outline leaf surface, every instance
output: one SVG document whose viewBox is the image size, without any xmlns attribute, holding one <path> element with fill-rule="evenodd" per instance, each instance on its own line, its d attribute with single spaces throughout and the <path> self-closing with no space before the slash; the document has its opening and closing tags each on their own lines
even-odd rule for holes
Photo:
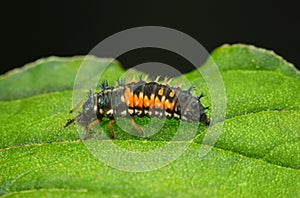
<svg viewBox="0 0 300 198">
<path fill-rule="evenodd" d="M 23 69 L 9 73 L 0 77 L 0 117 L 2 137 L 0 143 L 0 195 L 11 197 L 38 197 L 45 196 L 66 197 L 114 196 L 131 197 L 201 196 L 212 197 L 220 196 L 241 197 L 297 197 L 300 193 L 300 103 L 300 74 L 294 67 L 272 52 L 245 45 L 225 45 L 213 51 L 212 56 L 215 62 L 209 61 L 199 70 L 204 73 L 215 64 L 219 67 L 226 91 L 226 116 L 223 129 L 218 140 L 210 152 L 204 158 L 199 157 L 200 148 L 206 146 L 201 143 L 207 132 L 206 127 L 200 127 L 197 136 L 184 153 L 177 159 L 163 168 L 146 172 L 128 172 L 115 169 L 96 159 L 82 142 L 74 126 L 61 130 L 61 126 L 69 117 L 68 112 L 72 104 L 72 89 L 77 70 L 85 57 L 65 58 L 49 58 L 38 61 Z M 127 150 L 147 152 L 163 145 L 172 137 L 174 131 L 179 122 L 170 119 L 158 134 L 145 139 L 135 137 L 124 132 L 119 126 L 114 126 L 117 136 L 113 143 Z M 211 102 L 205 81 L 196 70 L 185 75 L 195 88 L 195 94 L 205 93 L 206 97 L 202 101 L 205 106 L 210 106 Z M 113 62 L 103 76 L 113 85 L 117 77 L 125 72 L 117 62 Z M 108 60 L 91 57 L 88 61 L 93 66 L 107 63 Z M 108 142 L 103 140 L 98 142 L 103 150 L 109 147 Z M 211 128 L 217 128 L 222 122 L 217 122 Z M 109 133 L 106 124 L 103 125 L 105 133 Z M 95 141 L 92 137 L 89 142 Z M 225 98 L 220 98 L 220 103 Z"/>
</svg>

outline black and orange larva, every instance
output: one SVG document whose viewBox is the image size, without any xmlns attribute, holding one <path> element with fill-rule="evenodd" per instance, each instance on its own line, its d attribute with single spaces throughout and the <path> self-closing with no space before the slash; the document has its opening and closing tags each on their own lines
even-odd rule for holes
<svg viewBox="0 0 300 198">
<path fill-rule="evenodd" d="M 141 78 L 136 82 L 126 83 L 118 80 L 118 85 L 115 87 L 108 86 L 107 80 L 101 84 L 101 92 L 89 92 L 88 97 L 86 101 L 82 101 L 75 106 L 70 112 L 71 113 L 82 105 L 82 111 L 73 119 L 69 119 L 63 127 L 65 128 L 75 121 L 86 128 L 86 133 L 84 139 L 88 138 L 93 126 L 101 122 L 104 117 L 111 119 L 108 124 L 112 139 L 114 136 L 112 125 L 117 117 L 127 117 L 131 118 L 131 123 L 142 135 L 143 132 L 134 121 L 133 117 L 136 116 L 141 117 L 145 116 L 149 117 L 170 118 L 180 119 L 184 121 L 193 122 L 205 122 L 208 126 L 210 121 L 205 113 L 206 108 L 201 104 L 200 99 L 203 96 L 196 97 L 191 94 L 191 89 L 185 91 L 178 87 L 172 87 L 165 83 L 160 83 L 156 81 L 147 82 Z"/>
</svg>

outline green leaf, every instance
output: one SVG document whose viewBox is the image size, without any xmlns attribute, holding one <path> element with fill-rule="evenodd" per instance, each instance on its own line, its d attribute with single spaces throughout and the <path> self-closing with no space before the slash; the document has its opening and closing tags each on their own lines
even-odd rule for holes
<svg viewBox="0 0 300 198">
<path fill-rule="evenodd" d="M 72 90 L 76 73 L 85 57 L 63 58 L 53 57 L 37 61 L 20 70 L 11 72 L 0 77 L 1 98 L 0 107 L 0 126 L 2 137 L 0 143 L 0 194 L 10 197 L 38 197 L 45 196 L 66 197 L 114 196 L 131 197 L 167 197 L 175 196 L 184 197 L 197 196 L 214 197 L 218 196 L 243 197 L 297 197 L 300 193 L 300 90 L 300 74 L 294 67 L 272 52 L 245 45 L 225 45 L 212 52 L 212 59 L 199 69 L 204 74 L 216 64 L 220 71 L 226 90 L 226 116 L 223 129 L 218 140 L 210 152 L 204 157 L 199 157 L 200 148 L 208 146 L 201 144 L 208 130 L 203 127 L 199 127 L 199 133 L 184 153 L 175 161 L 159 169 L 146 172 L 128 172 L 115 169 L 96 159 L 81 140 L 74 126 L 64 129 L 60 128 L 70 116 L 68 112 L 72 105 Z M 130 151 L 150 151 L 163 145 L 171 138 L 179 124 L 176 120 L 169 120 L 159 134 L 143 139 L 127 134 L 117 126 L 113 126 L 117 136 L 113 142 L 118 146 Z M 111 64 L 103 75 L 103 79 L 107 79 L 111 85 L 115 85 L 115 80 L 125 72 L 117 63 L 110 60 L 86 57 L 91 67 L 101 64 Z M 195 88 L 196 94 L 203 93 L 207 96 L 201 100 L 205 106 L 211 106 L 210 93 L 203 78 L 199 76 L 197 70 L 185 75 Z M 109 141 L 96 141 L 104 151 L 109 145 Z M 221 121 L 209 127 L 216 129 L 222 125 Z M 105 133 L 109 133 L 105 122 L 103 125 Z M 87 143 L 96 142 L 92 137 Z M 146 119 L 136 120 L 142 124 Z M 225 98 L 219 98 L 220 105 Z M 93 134 L 98 135 L 105 137 L 105 134 Z M 179 77 L 173 81 L 183 79 Z M 188 125 L 184 130 L 188 131 Z"/>
<path fill-rule="evenodd" d="M 26 65 L 22 68 L 13 70 L 4 75 L 0 77 L 0 90 L 1 88 L 0 100 L 9 100 L 27 97 L 45 93 L 59 91 L 72 90 L 77 71 L 83 64 L 87 67 L 93 68 L 108 64 L 110 65 L 107 73 L 115 75 L 113 76 L 118 76 L 122 70 L 117 62 L 111 59 L 101 59 L 91 56 L 87 58 L 79 56 L 77 57 L 69 58 L 51 57 L 43 59 L 38 60 L 35 62 Z M 108 78 L 108 81 L 111 83 L 117 79 L 112 78 Z"/>
</svg>

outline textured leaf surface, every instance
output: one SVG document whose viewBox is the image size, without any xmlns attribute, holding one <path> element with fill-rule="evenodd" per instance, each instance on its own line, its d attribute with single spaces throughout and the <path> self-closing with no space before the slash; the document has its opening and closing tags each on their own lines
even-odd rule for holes
<svg viewBox="0 0 300 198">
<path fill-rule="evenodd" d="M 35 62 L 26 65 L 22 68 L 13 70 L 7 73 L 6 75 L 0 76 L 0 89 L 1 91 L 0 100 L 8 100 L 22 98 L 50 92 L 69 90 L 72 90 L 76 74 L 80 66 L 84 63 L 88 67 L 92 67 L 104 65 L 111 62 L 109 69 L 108 74 L 114 74 L 114 76 L 117 76 L 119 71 L 121 70 L 119 65 L 116 61 L 112 61 L 112 63 L 110 59 L 99 59 L 95 57 L 91 57 L 87 58 L 78 56 L 73 58 L 65 58 L 51 57 L 39 60 Z M 113 78 L 108 78 L 109 81 L 112 82 Z"/>
<path fill-rule="evenodd" d="M 300 193 L 300 90 L 300 74 L 294 67 L 273 53 L 265 50 L 243 45 L 226 45 L 214 50 L 212 56 L 219 68 L 225 85 L 227 98 L 227 112 L 223 130 L 213 149 L 203 158 L 199 158 L 199 149 L 207 130 L 199 127 L 199 133 L 192 144 L 177 160 L 158 170 L 138 173 L 122 171 L 111 168 L 95 159 L 82 142 L 74 126 L 63 130 L 61 126 L 69 116 L 68 111 L 71 107 L 72 89 L 76 72 L 84 57 L 66 58 L 50 58 L 38 61 L 17 72 L 12 72 L 0 77 L 1 100 L 0 105 L 0 128 L 2 135 L 0 143 L 1 168 L 0 177 L 0 195 L 11 197 L 19 196 L 30 197 L 53 196 L 57 197 L 98 196 L 157 196 L 204 196 L 213 197 L 217 196 L 244 197 L 297 197 Z M 170 120 L 159 134 L 144 140 L 131 136 L 114 126 L 117 135 L 115 144 L 126 149 L 147 151 L 160 146 L 169 139 L 178 122 Z M 185 75 L 196 88 L 197 95 L 201 92 L 209 94 L 202 78 L 195 71 Z M 104 75 L 112 83 L 124 72 L 115 61 Z M 91 66 L 108 61 L 91 57 Z M 206 71 L 214 63 L 209 61 L 199 70 Z M 211 104 L 208 96 L 202 100 L 205 105 Z M 108 146 L 106 141 L 99 141 L 104 149 Z M 210 127 L 218 127 L 219 122 Z"/>
</svg>

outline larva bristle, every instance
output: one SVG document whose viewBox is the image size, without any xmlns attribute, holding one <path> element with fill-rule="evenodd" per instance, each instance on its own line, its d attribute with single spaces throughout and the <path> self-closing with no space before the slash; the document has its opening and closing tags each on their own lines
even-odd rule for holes
<svg viewBox="0 0 300 198">
<path fill-rule="evenodd" d="M 166 84 L 170 84 L 172 80 L 172 78 L 170 78 L 166 83 Z"/>
<path fill-rule="evenodd" d="M 158 83 L 161 76 L 159 74 L 154 81 L 155 82 L 157 82 Z"/>
<path fill-rule="evenodd" d="M 167 85 L 169 80 L 171 79 L 167 76 L 166 77 L 165 75 L 164 80 L 162 83 L 163 85 Z"/>
<path fill-rule="evenodd" d="M 191 85 L 187 91 L 190 92 L 194 90 L 194 87 L 192 86 Z"/>
<path fill-rule="evenodd" d="M 118 81 L 117 82 L 118 86 L 122 86 L 125 85 L 125 81 L 126 83 L 125 79 L 121 78 L 123 79 L 120 78 L 116 80 Z"/>
<path fill-rule="evenodd" d="M 149 75 L 150 74 L 148 74 L 144 76 L 144 81 L 148 81 Z"/>
</svg>

